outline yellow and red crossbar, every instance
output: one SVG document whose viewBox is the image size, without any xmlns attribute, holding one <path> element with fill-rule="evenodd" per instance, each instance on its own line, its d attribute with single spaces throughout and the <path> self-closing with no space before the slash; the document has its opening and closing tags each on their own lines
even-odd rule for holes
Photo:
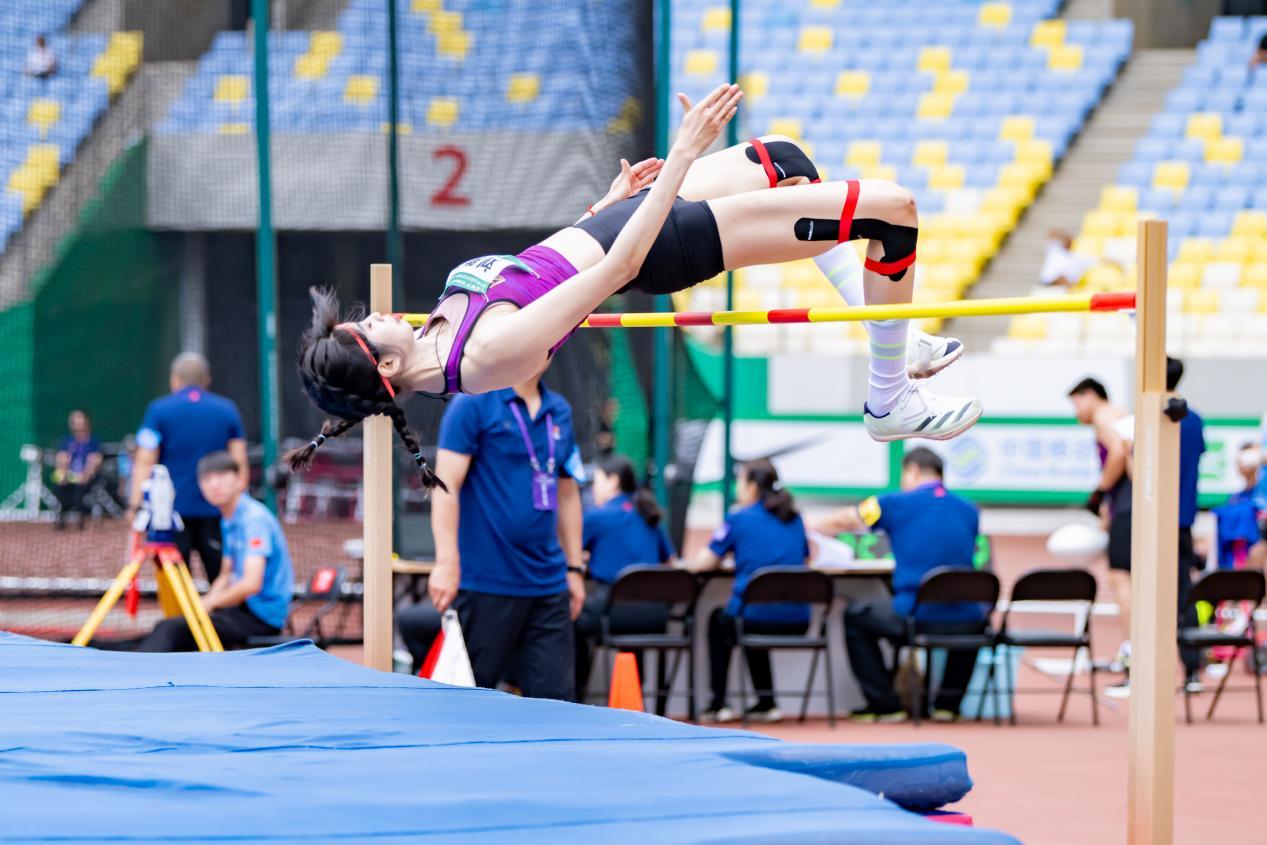
<svg viewBox="0 0 1267 845">
<path fill-rule="evenodd" d="M 1084 312 L 1110 312 L 1135 309 L 1136 292 L 1127 291 L 1076 296 L 1044 297 L 1023 297 L 956 301 L 940 303 L 920 303 L 831 308 L 783 309 L 752 311 L 611 313 L 593 313 L 581 326 L 590 328 L 632 328 L 825 323 L 902 319 L 998 316 L 1040 313 Z M 418 313 L 403 313 L 396 315 L 415 326 L 421 326 L 429 315 Z"/>
</svg>

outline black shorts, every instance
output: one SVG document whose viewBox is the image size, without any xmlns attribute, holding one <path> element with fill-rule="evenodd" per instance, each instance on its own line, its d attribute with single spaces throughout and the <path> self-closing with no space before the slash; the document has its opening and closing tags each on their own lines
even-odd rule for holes
<svg viewBox="0 0 1267 845">
<path fill-rule="evenodd" d="M 626 289 L 632 288 L 651 294 L 667 294 L 686 289 L 712 278 L 724 271 L 721 242 L 716 220 L 706 201 L 687 201 L 678 197 L 675 201 L 663 227 L 653 244 L 638 274 Z M 646 196 L 649 189 L 645 189 L 634 196 L 618 202 L 575 225 L 594 237 L 606 252 L 610 250 L 617 237 Z"/>
<path fill-rule="evenodd" d="M 1110 568 L 1129 572 L 1131 568 L 1131 538 L 1132 526 L 1131 511 L 1115 513 L 1111 518 L 1108 534 L 1108 559 Z"/>
</svg>

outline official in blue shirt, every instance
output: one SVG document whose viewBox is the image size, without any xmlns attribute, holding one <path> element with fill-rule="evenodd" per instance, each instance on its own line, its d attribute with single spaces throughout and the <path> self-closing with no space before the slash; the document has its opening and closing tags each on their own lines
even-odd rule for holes
<svg viewBox="0 0 1267 845">
<path fill-rule="evenodd" d="M 286 622 L 293 593 L 294 573 L 286 541 L 279 522 L 268 509 L 245 493 L 245 482 L 236 459 L 224 451 L 203 456 L 196 469 L 202 494 L 217 509 L 222 521 L 224 556 L 228 563 L 207 593 L 199 598 L 225 648 L 244 645 L 251 636 L 277 635 Z M 162 622 L 140 643 L 139 650 L 154 652 L 189 651 L 196 649 L 196 643 L 184 617 L 173 617 Z"/>
<path fill-rule="evenodd" d="M 1192 528 L 1198 509 L 1199 466 L 1202 454 L 1206 451 L 1203 419 L 1190 405 L 1187 414 L 1180 422 L 1179 483 L 1178 592 L 1179 608 L 1184 608 L 1187 594 L 1191 586 L 1193 572 L 1203 569 L 1203 562 L 1194 550 Z M 1186 672 L 1187 684 L 1193 684 L 1193 691 L 1199 691 L 1202 650 L 1193 648 L 1179 648 L 1179 655 Z M 1184 372 L 1183 361 L 1167 357 L 1167 391 L 1175 392 Z M 1181 614 L 1179 622 L 1181 626 L 1196 627 L 1199 623 L 1196 608 L 1190 608 Z"/>
<path fill-rule="evenodd" d="M 701 721 L 733 722 L 739 715 L 725 703 L 730 657 L 736 643 L 736 620 L 743 593 L 754 572 L 767 567 L 805 567 L 810 552 L 804 524 L 789 492 L 783 488 L 774 464 L 764 458 L 744 464 L 735 483 L 739 508 L 731 513 L 696 559 L 695 570 L 717 569 L 726 557 L 733 557 L 735 569 L 734 589 L 727 607 L 715 610 L 709 620 L 709 648 L 712 700 Z M 744 608 L 745 632 L 757 634 L 792 635 L 805 633 L 810 619 L 809 607 L 804 604 L 763 604 Z M 747 650 L 748 665 L 758 702 L 747 712 L 750 720 L 773 723 L 783 718 L 773 694 L 774 685 L 769 654 L 767 650 Z"/>
<path fill-rule="evenodd" d="M 623 455 L 608 454 L 598 462 L 591 487 L 595 507 L 584 514 L 582 546 L 587 556 L 587 573 L 590 580 L 583 609 L 575 624 L 577 690 L 578 700 L 584 700 L 590 674 L 591 644 L 601 631 L 601 617 L 608 600 L 611 585 L 626 567 L 642 564 L 673 564 L 676 560 L 674 549 L 661 524 L 663 513 L 654 495 L 648 488 L 639 486 L 632 462 Z M 628 603 L 614 607 L 610 624 L 612 632 L 624 634 L 663 633 L 666 628 L 668 607 L 655 603 Z"/>
<path fill-rule="evenodd" d="M 477 686 L 496 687 L 514 664 L 516 682 L 526 696 L 572 700 L 575 693 L 573 621 L 580 612 L 585 598 L 581 550 L 582 514 L 578 483 L 585 475 L 573 433 L 571 408 L 563 397 L 545 388 L 537 377 L 511 388 L 478 395 L 460 395 L 451 401 L 441 425 L 436 472 L 450 490 L 433 490 L 432 523 L 437 559 L 427 588 L 435 608 L 442 613 L 451 603 L 458 611 Z"/>
<path fill-rule="evenodd" d="M 53 478 L 59 504 L 56 525 L 57 530 L 64 529 L 67 515 L 72 512 L 77 512 L 79 529 L 83 529 L 90 510 L 84 506 L 84 501 L 95 480 L 103 458 L 100 442 L 92 435 L 89 417 L 85 411 L 76 408 L 68 416 L 68 436 L 63 439 L 56 454 Z"/>
<path fill-rule="evenodd" d="M 979 633 L 987 621 L 979 605 L 966 603 L 915 608 L 915 599 L 920 583 L 928 572 L 941 567 L 972 568 L 979 526 L 979 513 L 972 503 L 947 491 L 943 483 L 943 461 L 930 449 L 919 447 L 907 452 L 903 459 L 900 483 L 902 492 L 871 497 L 828 518 L 815 528 L 828 535 L 865 530 L 882 530 L 888 535 L 895 563 L 892 580 L 893 596 L 890 601 L 851 603 L 844 613 L 845 639 L 851 667 L 868 705 L 852 714 L 856 721 L 902 721 L 907 717 L 893 687 L 892 674 L 881 653 L 880 640 L 888 641 L 896 649 L 906 643 L 907 619 L 914 610 L 919 629 L 935 633 Z M 941 690 L 933 704 L 933 717 L 948 720 L 955 718 L 976 663 L 976 649 L 949 652 Z"/>
<path fill-rule="evenodd" d="M 197 475 L 198 462 L 206 455 L 219 451 L 227 451 L 237 463 L 244 483 L 249 477 L 245 434 L 240 414 L 233 402 L 208 390 L 210 375 L 206 360 L 199 354 L 188 352 L 179 355 L 172 361 L 170 377 L 171 394 L 150 403 L 136 437 L 137 447 L 132 474 L 132 483 L 128 520 L 132 518 L 142 499 L 142 485 L 154 464 L 160 463 L 167 467 L 176 493 L 175 508 L 182 518 L 185 528 L 177 537 L 177 545 L 186 562 L 192 566 L 191 553 L 196 548 L 209 581 L 214 582 L 220 574 L 222 551 L 219 511 L 200 492 Z"/>
</svg>

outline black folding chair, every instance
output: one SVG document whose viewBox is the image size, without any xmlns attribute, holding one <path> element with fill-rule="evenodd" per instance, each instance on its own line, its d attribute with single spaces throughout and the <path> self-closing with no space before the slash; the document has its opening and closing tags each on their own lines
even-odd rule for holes
<svg viewBox="0 0 1267 845">
<path fill-rule="evenodd" d="M 1025 573 L 1013 586 L 1008 606 L 1003 614 L 995 641 L 994 658 L 987 681 L 987 692 L 998 682 L 994 674 L 999 662 L 999 647 L 1044 648 L 1072 648 L 1072 664 L 1062 695 L 1057 721 L 1062 723 L 1069 697 L 1073 689 L 1074 669 L 1080 652 L 1085 648 L 1090 666 L 1090 693 L 1093 724 L 1099 726 L 1095 663 L 1091 658 L 1090 620 L 1097 593 L 1097 581 L 1088 570 L 1076 568 L 1063 569 L 1038 569 Z M 1085 612 L 1080 629 L 1070 632 L 1043 630 L 1028 630 L 1014 631 L 1009 629 L 1010 614 L 1017 603 L 1037 601 L 1078 603 Z M 1002 668 L 1004 689 L 1007 695 L 1014 695 L 1020 691 L 1015 688 L 1010 665 L 1005 653 Z M 1016 714 L 1013 706 L 1009 718 L 1010 723 L 1016 725 Z"/>
<path fill-rule="evenodd" d="M 1207 720 L 1211 719 L 1229 678 L 1236 658 L 1242 648 L 1249 649 L 1251 665 L 1254 677 L 1258 722 L 1263 724 L 1264 714 L 1261 681 L 1261 669 L 1256 642 L 1256 629 L 1253 615 L 1267 593 L 1267 581 L 1262 570 L 1243 569 L 1213 571 L 1204 575 L 1190 588 L 1181 614 L 1201 602 L 1208 602 L 1216 606 L 1221 602 L 1243 602 L 1249 604 L 1247 627 L 1239 634 L 1212 627 L 1179 627 L 1177 637 L 1179 646 L 1203 649 L 1218 646 L 1232 646 L 1235 650 L 1228 664 L 1228 670 L 1220 681 L 1207 714 Z M 1185 717 L 1187 724 L 1192 722 L 1190 694 L 1185 684 L 1184 695 Z"/>
<path fill-rule="evenodd" d="M 306 591 L 292 603 L 287 619 L 280 634 L 249 637 L 246 643 L 247 647 L 261 647 L 282 644 L 300 639 L 311 639 L 320 647 L 325 647 L 326 639 L 321 627 L 322 620 L 338 606 L 346 576 L 344 566 L 327 566 L 316 570 L 309 580 Z M 303 606 L 315 602 L 322 602 L 301 632 L 296 632 L 294 626 L 295 613 Z"/>
<path fill-rule="evenodd" d="M 834 586 L 830 577 L 821 572 L 805 568 L 767 567 L 754 572 L 744 591 L 736 619 L 737 645 L 745 655 L 747 649 L 779 650 L 810 650 L 812 654 L 799 720 L 803 722 L 806 717 L 820 654 L 824 655 L 829 726 L 835 727 L 834 689 L 829 638 L 827 634 L 827 617 L 834 598 Z M 817 605 L 822 607 L 816 626 L 812 620 L 804 635 L 749 634 L 745 630 L 743 610 L 750 606 L 777 603 L 810 604 L 812 613 Z M 747 676 L 740 670 L 742 722 L 747 725 L 746 701 L 748 697 Z M 753 690 L 754 694 L 768 693 L 773 696 L 776 690 Z"/>
<path fill-rule="evenodd" d="M 931 649 L 938 648 L 953 650 L 977 650 L 994 647 L 995 633 L 989 626 L 989 616 L 996 606 L 1000 590 L 998 579 L 992 572 L 954 567 L 940 567 L 926 573 L 917 592 L 915 606 L 907 619 L 907 642 L 910 648 L 924 650 L 926 666 L 931 666 Z M 920 631 L 916 619 L 917 610 L 922 606 L 964 602 L 982 604 L 985 617 L 982 630 L 976 633 L 946 634 Z M 922 684 L 912 684 L 911 718 L 918 725 L 922 717 Z M 1000 725 L 998 689 L 994 693 L 994 723 Z"/>
<path fill-rule="evenodd" d="M 639 650 L 657 652 L 657 712 L 662 715 L 684 655 L 687 663 L 687 688 L 688 718 L 693 722 L 696 715 L 694 625 L 696 601 L 699 593 L 699 583 L 690 571 L 650 564 L 626 567 L 612 585 L 600 619 L 601 627 L 599 647 L 616 651 Z M 653 603 L 667 606 L 667 624 L 663 633 L 613 633 L 612 628 L 612 613 L 620 605 Z M 604 657 L 605 687 L 610 689 L 611 680 L 609 662 Z M 666 657 L 669 652 L 675 653 L 672 664 L 666 676 Z M 671 627 L 678 627 L 678 633 L 671 632 Z"/>
</svg>

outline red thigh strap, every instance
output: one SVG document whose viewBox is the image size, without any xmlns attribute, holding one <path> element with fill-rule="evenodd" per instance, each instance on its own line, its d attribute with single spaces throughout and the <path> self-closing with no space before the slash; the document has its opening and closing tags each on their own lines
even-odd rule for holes
<svg viewBox="0 0 1267 845">
<path fill-rule="evenodd" d="M 846 181 L 847 189 L 847 195 L 841 214 L 838 237 L 838 243 L 844 242 L 850 239 L 849 235 L 860 191 L 860 186 L 858 180 L 850 180 Z"/>
<path fill-rule="evenodd" d="M 761 163 L 766 173 L 771 188 L 777 187 L 778 181 L 778 175 L 773 165 L 771 158 L 767 149 L 763 142 L 756 138 L 752 138 L 749 142 L 754 148 Z"/>
</svg>

